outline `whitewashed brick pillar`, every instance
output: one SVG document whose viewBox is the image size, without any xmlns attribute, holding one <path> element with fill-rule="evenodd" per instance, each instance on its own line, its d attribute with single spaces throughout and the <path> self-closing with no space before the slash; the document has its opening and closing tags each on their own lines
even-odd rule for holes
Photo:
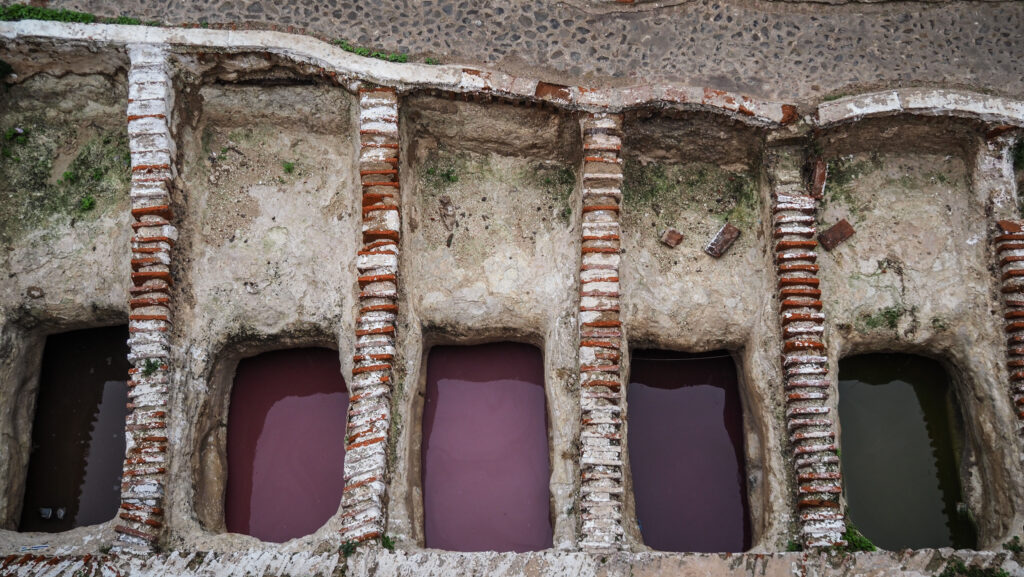
<svg viewBox="0 0 1024 577">
<path fill-rule="evenodd" d="M 400 227 L 399 207 L 400 189 L 398 170 L 399 146 L 397 93 L 392 88 L 368 86 L 359 90 L 360 120 L 360 141 L 359 164 L 362 192 L 362 244 L 357 257 L 359 300 L 353 373 L 346 439 L 345 478 L 342 537 L 344 541 L 365 541 L 383 536 L 385 523 L 385 492 L 388 469 L 388 437 L 391 419 L 391 399 L 396 351 L 395 343 L 398 290 L 397 282 Z"/>
<path fill-rule="evenodd" d="M 825 316 L 822 310 L 822 294 L 818 278 L 818 245 L 815 226 L 818 200 L 809 194 L 802 176 L 803 150 L 795 147 L 779 147 L 769 151 L 769 178 L 771 182 L 773 225 L 772 240 L 778 279 L 779 318 L 782 341 L 782 367 L 786 409 L 785 416 L 794 469 L 800 539 L 806 548 L 830 547 L 843 544 L 845 525 L 841 501 L 842 487 L 833 411 L 836 386 L 834 375 L 829 374 L 829 362 L 824 336 Z"/>
<path fill-rule="evenodd" d="M 145 552 L 152 549 L 163 529 L 163 505 L 167 476 L 167 439 L 169 364 L 169 335 L 172 320 L 171 293 L 172 284 L 171 257 L 177 234 L 171 207 L 171 188 L 174 176 L 175 147 L 170 121 L 174 100 L 171 72 L 165 47 L 152 45 L 130 45 L 128 49 L 130 60 L 127 120 L 131 155 L 131 181 L 132 247 L 129 331 L 129 360 L 133 366 L 130 370 L 128 415 L 126 428 L 127 446 L 123 472 L 120 509 L 115 529 L 118 534 L 118 548 Z"/>
<path fill-rule="evenodd" d="M 621 162 L 621 115 L 597 114 L 587 116 L 582 120 L 584 160 L 582 173 L 582 243 L 580 267 L 579 352 L 581 419 L 581 483 L 578 508 L 580 519 L 579 545 L 584 551 L 598 552 L 619 550 L 624 546 L 623 513 L 622 397 L 623 381 L 620 368 L 622 329 L 619 314 L 620 214 L 622 173 Z"/>
</svg>

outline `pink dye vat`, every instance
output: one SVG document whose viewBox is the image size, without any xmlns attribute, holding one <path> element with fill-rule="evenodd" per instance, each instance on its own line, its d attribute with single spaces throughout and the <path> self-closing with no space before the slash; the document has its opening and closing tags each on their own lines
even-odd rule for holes
<svg viewBox="0 0 1024 577">
<path fill-rule="evenodd" d="M 543 361 L 539 349 L 513 342 L 461 347 L 433 347 L 428 357 L 426 395 L 423 417 L 422 475 L 426 547 L 459 551 L 528 551 L 548 549 L 553 545 L 549 511 L 549 480 L 550 474 Z"/>
<path fill-rule="evenodd" d="M 268 542 L 281 542 L 313 533 L 338 511 L 343 490 L 345 432 L 348 393 L 341 375 L 338 353 L 329 349 L 310 348 L 275 351 L 242 360 L 238 366 L 231 394 L 227 439 L 228 473 L 225 507 L 226 526 L 230 532 L 247 534 Z"/>
<path fill-rule="evenodd" d="M 645 544 L 657 550 L 680 552 L 740 552 L 749 548 L 751 539 L 746 491 L 742 415 L 735 366 L 727 352 L 721 351 L 704 355 L 689 355 L 675 352 L 638 350 L 633 353 L 628 398 L 628 447 L 637 514 Z"/>
</svg>

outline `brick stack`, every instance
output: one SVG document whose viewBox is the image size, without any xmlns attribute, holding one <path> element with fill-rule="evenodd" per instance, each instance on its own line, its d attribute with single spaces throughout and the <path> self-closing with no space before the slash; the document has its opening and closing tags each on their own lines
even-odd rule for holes
<svg viewBox="0 0 1024 577">
<path fill-rule="evenodd" d="M 773 183 L 773 240 L 777 270 L 783 350 L 782 360 L 786 399 L 786 420 L 797 478 L 797 499 L 802 541 L 805 547 L 825 547 L 841 544 L 845 526 L 840 500 L 842 492 L 834 424 L 828 399 L 835 388 L 828 374 L 828 360 L 824 338 L 824 318 L 818 275 L 816 229 L 817 200 L 807 194 L 801 173 L 802 153 L 796 149 L 775 150 L 771 175 Z"/>
<path fill-rule="evenodd" d="M 128 74 L 129 92 L 127 117 L 131 160 L 131 211 L 133 219 L 129 331 L 129 360 L 134 367 L 130 369 L 128 414 L 126 430 L 127 447 L 123 473 L 120 509 L 116 527 L 119 549 L 149 551 L 158 539 L 163 525 L 163 501 L 166 482 L 167 412 L 171 317 L 171 252 L 178 237 L 172 214 L 170 190 L 174 175 L 175 147 L 169 124 L 174 96 L 169 64 L 164 48 L 149 45 L 129 46 L 131 66 Z"/>
<path fill-rule="evenodd" d="M 623 483 L 622 438 L 622 381 L 620 367 L 622 336 L 619 314 L 620 212 L 622 174 L 620 154 L 621 146 L 621 115 L 598 114 L 585 117 L 582 123 L 584 155 L 582 175 L 582 250 L 580 271 L 579 362 L 582 418 L 581 429 L 581 485 L 579 503 L 581 519 L 580 547 L 587 551 L 609 551 L 621 548 L 623 541 L 622 512 Z"/>
<path fill-rule="evenodd" d="M 1024 421 L 1024 222 L 1013 220 L 998 220 L 999 233 L 994 239 L 996 256 L 998 260 L 1001 277 L 1004 308 L 1005 329 L 1007 336 L 1007 363 L 1010 381 L 1010 393 L 1014 406 L 1014 410 L 1019 419 Z"/>
<path fill-rule="evenodd" d="M 396 350 L 395 345 L 397 302 L 398 243 L 400 235 L 398 158 L 399 150 L 397 93 L 392 88 L 368 87 L 360 89 L 360 149 L 359 164 L 362 187 L 362 245 L 357 258 L 360 309 L 357 320 L 356 345 L 346 439 L 345 478 L 342 539 L 346 541 L 363 541 L 381 536 L 384 530 L 384 503 L 387 469 L 387 443 L 391 417 L 390 399 Z"/>
</svg>

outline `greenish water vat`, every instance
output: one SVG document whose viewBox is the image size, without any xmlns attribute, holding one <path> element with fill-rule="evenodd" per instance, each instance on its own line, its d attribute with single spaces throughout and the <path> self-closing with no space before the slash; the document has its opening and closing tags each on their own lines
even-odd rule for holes
<svg viewBox="0 0 1024 577">
<path fill-rule="evenodd" d="M 839 372 L 839 413 L 842 430 L 841 458 L 850 520 L 878 547 L 891 550 L 936 547 L 975 548 L 977 543 L 976 530 L 963 503 L 959 472 L 962 426 L 955 395 L 947 374 L 939 362 L 921 357 L 893 354 L 871 354 L 841 360 Z"/>
</svg>

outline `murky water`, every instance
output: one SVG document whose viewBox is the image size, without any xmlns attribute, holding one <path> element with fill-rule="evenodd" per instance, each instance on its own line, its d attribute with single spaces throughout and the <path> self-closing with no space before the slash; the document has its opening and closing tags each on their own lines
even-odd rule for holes
<svg viewBox="0 0 1024 577">
<path fill-rule="evenodd" d="M 422 477 L 426 547 L 459 551 L 526 551 L 547 549 L 553 545 L 549 508 L 549 481 L 550 473 L 543 363 L 539 349 L 515 342 L 462 347 L 448 346 L 432 348 L 428 357 L 426 395 L 422 424 Z"/>
<path fill-rule="evenodd" d="M 942 547 L 975 548 L 977 532 L 963 510 L 959 472 L 960 440 L 957 435 L 959 418 L 954 395 L 945 371 L 938 362 L 921 357 L 889 354 L 873 354 L 844 359 L 840 362 L 839 385 L 839 412 L 842 431 L 841 457 L 850 517 L 863 534 L 879 547 L 892 550 L 907 548 Z"/>
<path fill-rule="evenodd" d="M 124 424 L 126 415 L 128 363 L 127 325 L 69 332 L 46 337 L 32 436 L 32 443 L 22 515 L 19 530 L 56 532 L 113 520 L 119 506 L 121 474 L 125 450 Z"/>
<path fill-rule="evenodd" d="M 247 534 L 268 542 L 281 542 L 313 533 L 338 511 L 344 486 L 345 431 L 348 395 L 342 375 L 337 351 L 319 348 L 274 351 L 242 360 L 238 365 L 231 394 L 227 439 L 228 475 L 225 499 L 225 520 L 228 531 Z"/>
<path fill-rule="evenodd" d="M 746 490 L 742 414 L 735 363 L 727 351 L 696 355 L 666 351 L 638 350 L 632 354 L 628 401 L 628 447 L 637 515 L 645 544 L 657 550 L 681 552 L 740 552 L 750 547 L 751 535 Z"/>
</svg>

